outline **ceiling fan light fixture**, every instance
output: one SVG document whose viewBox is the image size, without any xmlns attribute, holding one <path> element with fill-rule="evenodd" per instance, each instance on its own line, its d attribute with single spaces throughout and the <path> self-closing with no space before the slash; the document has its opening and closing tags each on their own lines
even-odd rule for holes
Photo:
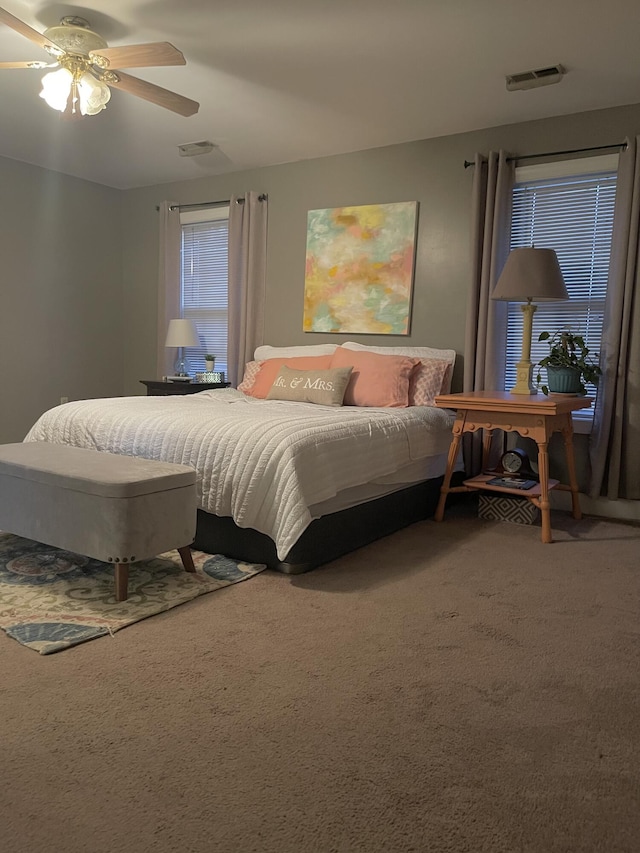
<svg viewBox="0 0 640 853">
<path fill-rule="evenodd" d="M 96 115 L 105 108 L 111 97 L 111 92 L 108 86 L 88 71 L 80 69 L 74 72 L 64 67 L 44 75 L 42 82 L 42 89 L 40 95 L 50 107 L 63 113 L 68 111 L 73 115 Z"/>
</svg>

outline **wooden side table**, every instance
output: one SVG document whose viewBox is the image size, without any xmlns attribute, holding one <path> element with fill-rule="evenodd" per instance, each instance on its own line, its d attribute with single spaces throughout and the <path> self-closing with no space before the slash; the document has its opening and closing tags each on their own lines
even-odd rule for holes
<svg viewBox="0 0 640 853">
<path fill-rule="evenodd" d="M 577 519 L 581 518 L 573 445 L 572 411 L 590 407 L 592 402 L 591 398 L 556 395 L 515 395 L 508 392 L 492 391 L 478 391 L 437 396 L 435 406 L 457 410 L 447 464 L 439 501 L 434 517 L 437 522 L 443 520 L 447 495 L 451 492 L 481 489 L 521 495 L 535 504 L 541 511 L 542 543 L 552 543 L 550 516 L 549 489 L 555 487 L 572 491 L 572 516 Z M 482 475 L 465 481 L 462 486 L 450 488 L 451 479 L 463 434 L 483 429 L 483 469 L 487 462 L 493 431 L 499 429 L 535 440 L 538 446 L 538 464 L 539 484 L 527 491 L 487 487 L 486 480 L 491 478 Z M 558 431 L 563 433 L 569 479 L 568 486 L 549 479 L 548 442 L 551 434 Z"/>
<path fill-rule="evenodd" d="M 184 381 L 144 380 L 139 381 L 147 387 L 147 396 L 183 395 L 196 393 L 201 391 L 213 389 L 230 387 L 231 382 L 215 383 L 201 383 L 190 381 Z"/>
</svg>

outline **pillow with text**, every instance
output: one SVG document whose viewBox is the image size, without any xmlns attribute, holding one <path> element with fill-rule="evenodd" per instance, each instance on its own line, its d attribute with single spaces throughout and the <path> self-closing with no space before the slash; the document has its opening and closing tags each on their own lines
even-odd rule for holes
<svg viewBox="0 0 640 853">
<path fill-rule="evenodd" d="M 321 405 L 337 407 L 342 405 L 344 396 L 351 374 L 351 367 L 346 367 L 323 370 L 301 370 L 282 365 L 267 396 L 268 400 L 281 400 L 311 403 Z"/>
<path fill-rule="evenodd" d="M 282 358 L 272 358 L 262 361 L 258 372 L 251 388 L 244 392 L 261 400 L 266 398 L 280 370 L 283 365 L 294 369 L 307 370 L 311 369 L 324 370 L 330 368 L 331 354 L 322 356 L 313 356 Z"/>
</svg>

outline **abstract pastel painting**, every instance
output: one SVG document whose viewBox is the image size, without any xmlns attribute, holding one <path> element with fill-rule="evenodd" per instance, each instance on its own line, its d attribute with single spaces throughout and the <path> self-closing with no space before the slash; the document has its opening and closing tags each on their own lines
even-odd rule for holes
<svg viewBox="0 0 640 853">
<path fill-rule="evenodd" d="M 417 211 L 417 201 L 312 210 L 308 211 L 303 330 L 309 332 L 408 335 L 409 330 L 414 270 Z"/>
</svg>

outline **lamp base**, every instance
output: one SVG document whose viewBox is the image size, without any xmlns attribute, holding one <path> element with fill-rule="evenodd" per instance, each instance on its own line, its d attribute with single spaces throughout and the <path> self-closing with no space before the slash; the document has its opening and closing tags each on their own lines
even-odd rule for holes
<svg viewBox="0 0 640 853">
<path fill-rule="evenodd" d="M 535 395 L 537 391 L 532 382 L 532 374 L 533 366 L 530 360 L 520 360 L 516 366 L 516 385 L 510 391 L 511 394 L 527 395 Z"/>
<path fill-rule="evenodd" d="M 178 356 L 174 364 L 174 376 L 187 377 L 189 376 L 189 365 L 185 354 L 184 353 L 184 348 L 179 348 Z"/>
</svg>

